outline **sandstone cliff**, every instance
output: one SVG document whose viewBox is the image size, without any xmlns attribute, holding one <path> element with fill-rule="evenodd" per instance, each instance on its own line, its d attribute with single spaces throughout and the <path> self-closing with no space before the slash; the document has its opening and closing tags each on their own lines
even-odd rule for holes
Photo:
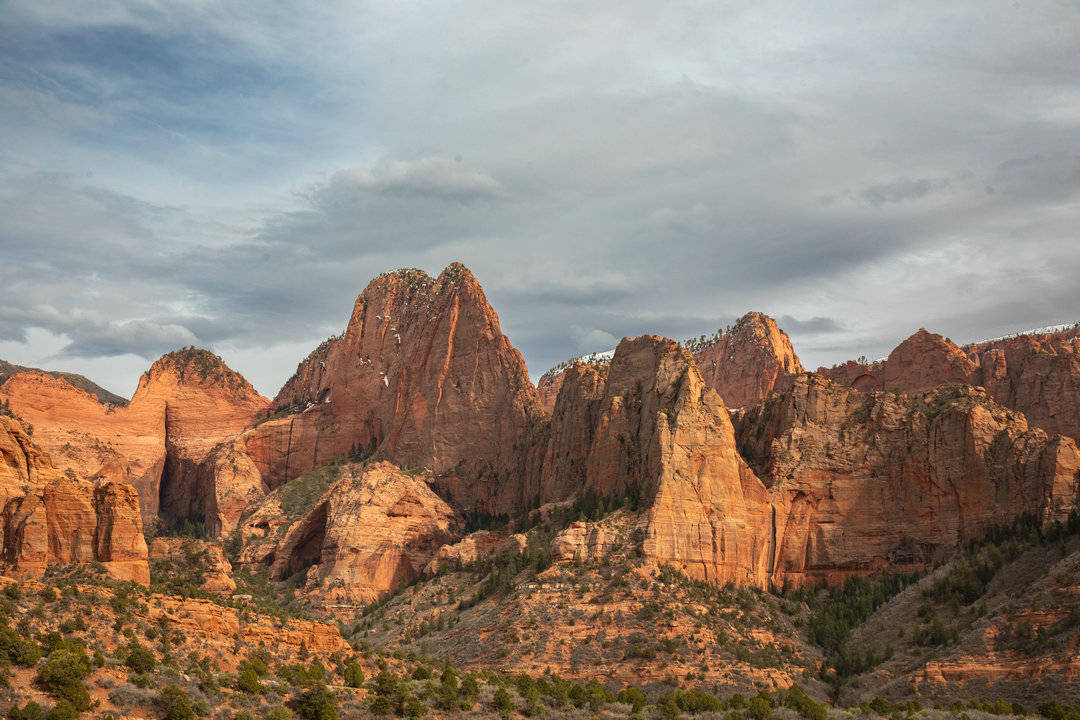
<svg viewBox="0 0 1080 720">
<path fill-rule="evenodd" d="M 981 537 L 989 526 L 1009 524 L 1019 514 L 1029 512 L 1048 520 L 1062 520 L 1075 505 L 1080 477 L 1080 454 L 1073 440 L 1029 428 L 1023 415 L 998 406 L 981 390 L 965 386 L 947 386 L 916 397 L 882 392 L 868 395 L 816 376 L 802 375 L 790 390 L 737 416 L 739 450 L 769 487 L 773 508 L 772 526 L 775 537 L 774 583 L 838 582 L 846 575 L 884 568 L 924 567 L 945 558 L 966 541 Z"/>
<path fill-rule="evenodd" d="M 340 476 L 303 516 L 287 526 L 271 527 L 269 520 L 281 516 L 280 506 L 267 513 L 256 512 L 241 530 L 251 542 L 240 558 L 247 563 L 269 563 L 271 579 L 280 580 L 298 575 L 307 600 L 320 604 L 363 604 L 418 578 L 435 557 L 440 548 L 460 537 L 459 518 L 446 502 L 433 493 L 422 476 L 412 476 L 386 461 L 366 465 L 361 463 L 344 466 Z"/>
<path fill-rule="evenodd" d="M 849 362 L 834 368 L 819 368 L 820 374 L 863 390 L 893 390 L 906 393 L 917 393 L 948 383 L 962 383 L 985 387 L 991 398 L 1001 405 L 1023 412 L 1032 426 L 1080 440 L 1080 330 L 1073 328 L 1055 332 L 1021 335 L 959 347 L 946 338 L 921 329 L 898 346 L 886 360 L 872 364 Z"/>
<path fill-rule="evenodd" d="M 567 493 L 576 491 L 610 497 L 639 496 L 646 508 L 641 517 L 645 556 L 654 562 L 674 564 L 693 577 L 720 583 L 729 581 L 764 586 L 768 580 L 769 504 L 765 487 L 737 454 L 729 415 L 716 391 L 705 384 L 689 352 L 673 341 L 645 335 L 635 340 L 625 339 L 618 345 L 605 378 L 594 368 L 574 364 L 569 370 L 553 415 L 543 483 L 544 502 L 560 500 Z"/>
<path fill-rule="evenodd" d="M 6 573 L 19 577 L 39 577 L 51 564 L 99 562 L 116 578 L 145 584 L 149 582 L 147 554 L 135 491 L 129 485 L 105 479 L 93 482 L 62 473 L 33 442 L 19 422 L 9 417 L 0 417 L 0 499 L 2 503 L 3 547 L 2 562 Z"/>
<path fill-rule="evenodd" d="M 529 427 L 543 415 L 522 357 L 500 330 L 498 318 L 488 303 L 478 282 L 467 269 L 455 262 L 435 279 L 418 270 L 402 270 L 377 277 L 359 296 L 344 334 L 321 345 L 301 364 L 274 401 L 275 409 L 295 413 L 262 424 L 245 437 L 247 451 L 270 488 L 330 461 L 350 455 L 371 453 L 405 467 L 424 468 L 432 473 L 442 494 L 464 508 L 503 513 L 519 510 L 526 503 L 516 479 L 523 470 Z"/>
<path fill-rule="evenodd" d="M 693 353 L 704 381 L 716 390 L 730 409 L 758 404 L 774 390 L 782 390 L 789 387 L 794 376 L 804 371 L 787 335 L 780 329 L 772 318 L 757 312 L 749 312 L 739 319 L 729 332 L 723 333 L 713 342 L 693 347 Z"/>
<path fill-rule="evenodd" d="M 208 351 L 190 349 L 164 355 L 144 374 L 130 403 L 125 408 L 101 404 L 94 396 L 55 376 L 34 372 L 20 372 L 0 386 L 0 399 L 9 402 L 12 410 L 35 427 L 35 439 L 55 459 L 60 468 L 83 478 L 101 474 L 130 483 L 136 489 L 144 523 L 157 522 L 160 513 L 167 524 L 179 519 L 206 520 L 212 531 L 223 525 L 217 514 L 216 499 L 229 491 L 198 480 L 198 467 L 217 444 L 238 432 L 267 410 L 268 403 L 241 377 Z"/>
</svg>

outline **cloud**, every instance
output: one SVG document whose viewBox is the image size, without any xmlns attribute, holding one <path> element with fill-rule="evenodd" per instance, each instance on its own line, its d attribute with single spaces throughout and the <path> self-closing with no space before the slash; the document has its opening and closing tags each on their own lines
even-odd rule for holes
<svg viewBox="0 0 1080 720">
<path fill-rule="evenodd" d="M 718 10 L 693 3 L 527 5 L 474 0 L 443 7 L 398 3 L 249 4 L 110 0 L 100 3 L 12 1 L 0 14 L 0 126 L 0 331 L 6 352 L 37 358 L 58 342 L 67 368 L 117 374 L 98 381 L 131 388 L 131 365 L 95 360 L 195 343 L 233 354 L 269 395 L 317 340 L 343 327 L 355 297 L 378 272 L 407 265 L 437 271 L 461 260 L 480 278 L 506 332 L 536 371 L 622 337 L 651 332 L 679 339 L 714 332 L 753 308 L 775 314 L 807 366 L 883 352 L 922 324 L 964 340 L 1057 321 L 1080 302 L 1075 231 L 1080 219 L 1080 166 L 1074 146 L 1080 128 L 1080 7 L 1066 3 L 1010 6 L 989 14 L 976 0 L 852 11 L 846 2 L 823 2 L 813 14 L 792 13 L 790 2 L 735 3 Z"/>
<path fill-rule="evenodd" d="M 197 342 L 199 338 L 184 326 L 173 323 L 161 323 L 144 320 L 111 321 L 94 312 L 77 308 L 65 313 L 52 307 L 43 305 L 28 309 L 0 307 L 0 327 L 6 330 L 6 334 L 20 341 L 25 341 L 28 328 L 37 328 L 66 336 L 71 340 L 57 353 L 60 358 L 85 358 L 108 357 L 133 354 L 152 360 L 171 350 Z"/>
<path fill-rule="evenodd" d="M 334 205 L 349 201 L 357 192 L 395 193 L 447 198 L 465 202 L 482 198 L 498 197 L 505 191 L 495 179 L 484 173 L 464 167 L 461 161 L 438 157 L 428 157 L 413 161 L 393 161 L 384 163 L 373 170 L 356 169 L 340 171 L 334 175 L 328 183 L 316 190 L 314 200 L 318 206 Z"/>
<path fill-rule="evenodd" d="M 874 205 L 880 205 L 922 199 L 932 192 L 949 187 L 949 179 L 934 180 L 922 178 L 917 180 L 903 179 L 893 181 L 888 183 L 872 185 L 864 190 L 861 194 L 864 199 Z"/>
</svg>

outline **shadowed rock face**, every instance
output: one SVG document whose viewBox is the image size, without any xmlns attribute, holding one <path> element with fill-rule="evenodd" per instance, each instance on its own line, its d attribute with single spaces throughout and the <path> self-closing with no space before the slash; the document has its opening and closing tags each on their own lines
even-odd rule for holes
<svg viewBox="0 0 1080 720">
<path fill-rule="evenodd" d="M 459 520 L 453 509 L 430 489 L 422 476 L 414 477 L 385 461 L 367 465 L 347 465 L 338 479 L 304 516 L 288 526 L 284 533 L 253 542 L 241 558 L 246 562 L 269 562 L 271 579 L 279 580 L 299 575 L 308 599 L 323 603 L 365 603 L 418 578 L 433 560 L 440 548 L 458 538 Z M 248 537 L 258 537 L 265 516 L 256 513 L 242 530 Z"/>
<path fill-rule="evenodd" d="M 135 488 L 144 522 L 156 522 L 160 514 L 166 524 L 179 518 L 206 519 L 212 531 L 222 524 L 216 516 L 217 495 L 229 491 L 198 480 L 198 467 L 216 445 L 251 424 L 270 404 L 250 384 L 208 351 L 184 350 L 162 356 L 141 378 L 131 402 L 123 408 L 103 405 L 93 396 L 57 377 L 28 371 L 13 376 L 0 387 L 0 398 L 9 401 L 13 411 L 35 426 L 35 439 L 57 460 L 60 468 L 83 477 L 101 474 L 130 483 Z"/>
<path fill-rule="evenodd" d="M 146 545 L 143 537 L 136 493 L 129 484 L 103 479 L 93 482 L 64 475 L 33 442 L 17 421 L 0 416 L 0 500 L 2 504 L 3 546 L 2 565 L 5 573 L 20 577 L 40 577 L 51 564 L 100 562 L 115 578 L 145 584 L 149 582 Z"/>
<path fill-rule="evenodd" d="M 271 487 L 349 453 L 372 453 L 406 467 L 427 468 L 444 496 L 465 508 L 500 513 L 520 510 L 526 502 L 519 478 L 524 469 L 529 427 L 543 415 L 522 357 L 501 332 L 498 320 L 474 277 L 462 266 L 454 263 L 435 279 L 416 269 L 399 271 L 376 278 L 358 298 L 344 334 L 321 345 L 301 364 L 274 401 L 275 409 L 305 409 L 298 413 L 262 424 L 245 438 L 246 451 Z"/>
<path fill-rule="evenodd" d="M 958 347 L 948 339 L 921 329 L 898 346 L 885 361 L 869 364 L 850 362 L 835 368 L 819 368 L 818 372 L 831 379 L 851 385 L 863 391 L 884 390 L 912 393 L 922 392 L 948 383 L 963 383 L 984 387 L 992 399 L 1003 406 L 1022 412 L 1032 426 L 1080 440 L 1080 331 L 1076 328 L 1059 332 L 1019 336 Z"/>
</svg>

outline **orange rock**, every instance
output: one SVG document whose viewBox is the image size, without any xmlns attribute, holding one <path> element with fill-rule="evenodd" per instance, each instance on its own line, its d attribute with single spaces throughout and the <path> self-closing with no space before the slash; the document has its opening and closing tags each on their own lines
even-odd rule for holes
<svg viewBox="0 0 1080 720">
<path fill-rule="evenodd" d="M 868 395 L 818 377 L 804 375 L 797 378 L 791 390 L 737 416 L 739 448 L 768 486 L 772 501 L 775 555 L 772 567 L 773 584 L 844 580 L 845 575 L 885 568 L 925 567 L 943 559 L 968 540 L 979 538 L 991 525 L 1009 524 L 1020 513 L 1030 512 L 1046 520 L 1064 519 L 1076 503 L 1080 454 L 1073 440 L 1030 429 L 1022 415 L 996 405 L 982 390 L 963 386 L 946 386 L 917 397 L 882 393 Z"/>
<path fill-rule="evenodd" d="M 305 516 L 291 525 L 279 539 L 268 535 L 271 551 L 255 551 L 252 555 L 271 560 L 270 578 L 278 581 L 301 572 L 307 597 L 325 605 L 366 603 L 419 577 L 442 546 L 454 540 L 459 520 L 451 507 L 431 491 L 422 477 L 412 477 L 387 461 L 366 465 L 359 464 L 347 466 L 340 477 Z M 261 523 L 264 519 L 256 513 L 249 523 Z"/>
<path fill-rule="evenodd" d="M 905 393 L 918 393 L 947 383 L 963 383 L 985 387 L 991 398 L 1003 406 L 1023 412 L 1032 426 L 1080 440 L 1080 329 L 1074 328 L 1065 331 L 1017 336 L 959 347 L 939 335 L 920 330 L 896 348 L 887 360 L 868 365 L 852 362 L 833 368 L 819 368 L 818 372 L 829 378 L 864 391 L 893 390 Z"/>
<path fill-rule="evenodd" d="M 694 350 L 694 356 L 704 381 L 716 390 L 729 409 L 758 404 L 774 390 L 782 390 L 789 387 L 793 378 L 804 371 L 787 335 L 780 329 L 772 318 L 757 312 L 750 312 L 741 317 L 730 331 L 723 334 L 714 342 Z"/>
<path fill-rule="evenodd" d="M 61 473 L 31 440 L 19 422 L 10 418 L 0 416 L 0 496 L 3 500 L 3 562 L 9 572 L 18 577 L 39 577 L 50 564 L 99 562 L 116 578 L 145 584 L 149 582 L 146 547 L 135 492 L 129 485 L 108 480 L 92 482 Z"/>
<path fill-rule="evenodd" d="M 427 575 L 434 575 L 444 570 L 455 570 L 490 556 L 506 553 L 521 554 L 527 548 L 527 537 L 523 534 L 514 534 L 509 536 L 484 530 L 481 530 L 470 534 L 454 544 L 443 545 L 423 571 Z"/>
<path fill-rule="evenodd" d="M 166 561 L 170 563 L 186 565 L 195 565 L 203 573 L 204 581 L 200 586 L 203 591 L 217 594 L 228 595 L 235 591 L 236 583 L 231 576 L 232 568 L 219 545 L 194 538 L 160 537 L 153 539 L 149 549 L 149 560 L 154 561 Z"/>
<path fill-rule="evenodd" d="M 82 477 L 107 476 L 115 480 L 124 479 L 136 488 L 144 522 L 156 522 L 160 513 L 167 523 L 178 518 L 205 519 L 211 531 L 220 531 L 228 522 L 219 506 L 232 488 L 216 486 L 212 477 L 200 478 L 198 468 L 216 445 L 251 424 L 254 418 L 264 413 L 269 404 L 245 380 L 208 351 L 188 349 L 162 356 L 141 378 L 131 402 L 125 408 L 99 403 L 97 398 L 60 378 L 34 371 L 15 374 L 0 387 L 0 399 L 10 402 L 12 410 L 34 426 L 36 439 L 56 459 L 61 468 Z"/>
<path fill-rule="evenodd" d="M 478 282 L 467 269 L 455 262 L 436 279 L 418 270 L 402 270 L 377 277 L 359 296 L 344 334 L 321 345 L 301 365 L 274 400 L 275 409 L 303 409 L 299 413 L 260 425 L 246 436 L 246 448 L 269 487 L 355 452 L 371 453 L 405 467 L 424 467 L 433 474 L 441 493 L 463 507 L 501 513 L 519 510 L 527 503 L 515 481 L 522 473 L 528 429 L 543 414 L 522 357 L 500 330 L 499 323 Z"/>
</svg>

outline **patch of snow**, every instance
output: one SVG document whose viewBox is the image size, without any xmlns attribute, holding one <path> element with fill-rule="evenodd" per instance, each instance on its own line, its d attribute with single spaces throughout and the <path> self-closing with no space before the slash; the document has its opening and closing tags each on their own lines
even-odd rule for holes
<svg viewBox="0 0 1080 720">
<path fill-rule="evenodd" d="M 1075 323 L 1071 323 L 1053 325 L 1021 331 L 1012 334 L 974 342 L 973 344 L 981 344 L 1000 341 L 1028 335 L 1038 335 L 1058 333 L 1078 328 L 1080 328 L 1080 322 Z"/>
</svg>

